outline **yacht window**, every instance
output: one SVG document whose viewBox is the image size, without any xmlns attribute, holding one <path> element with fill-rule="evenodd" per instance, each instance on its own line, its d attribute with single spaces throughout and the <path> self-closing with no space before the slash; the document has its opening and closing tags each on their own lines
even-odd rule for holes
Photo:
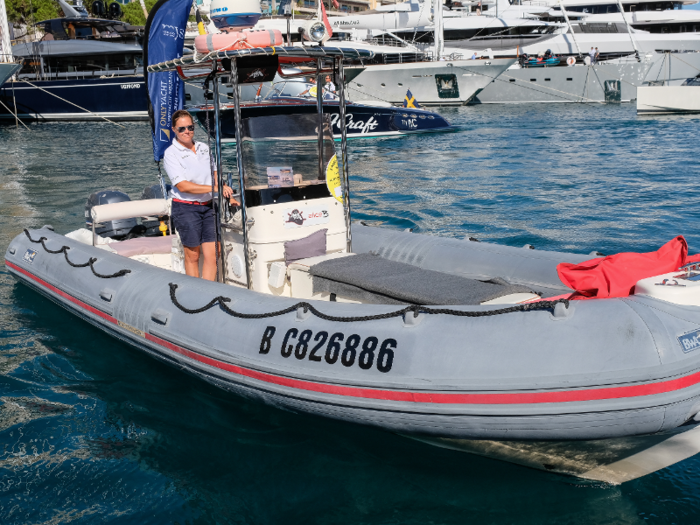
<svg viewBox="0 0 700 525">
<path fill-rule="evenodd" d="M 83 72 L 97 73 L 109 70 L 132 70 L 136 68 L 136 63 L 140 60 L 137 54 L 114 54 L 112 55 L 80 55 L 57 57 L 49 56 L 45 58 L 46 63 L 52 74 L 60 73 Z"/>
<path fill-rule="evenodd" d="M 38 59 L 25 59 L 19 75 L 35 75 L 39 73 L 41 69 L 41 61 Z"/>
</svg>

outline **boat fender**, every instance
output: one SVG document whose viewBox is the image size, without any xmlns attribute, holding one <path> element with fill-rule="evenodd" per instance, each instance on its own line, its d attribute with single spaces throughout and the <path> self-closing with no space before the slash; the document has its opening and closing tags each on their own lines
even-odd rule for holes
<svg viewBox="0 0 700 525">
<path fill-rule="evenodd" d="M 566 61 L 569 66 L 573 66 L 575 64 L 576 60 L 574 57 L 568 57 Z"/>
<path fill-rule="evenodd" d="M 282 33 L 276 29 L 270 30 L 258 30 L 232 31 L 227 33 L 200 35 L 195 38 L 194 42 L 196 51 L 203 54 L 207 54 L 214 51 L 224 51 L 279 46 L 283 44 L 283 40 Z"/>
</svg>

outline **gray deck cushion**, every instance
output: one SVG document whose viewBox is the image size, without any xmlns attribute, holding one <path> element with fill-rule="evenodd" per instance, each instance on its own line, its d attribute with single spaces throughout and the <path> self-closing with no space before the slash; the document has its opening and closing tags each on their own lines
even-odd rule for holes
<svg viewBox="0 0 700 525">
<path fill-rule="evenodd" d="M 314 293 L 320 292 L 335 293 L 342 296 L 370 302 L 381 302 L 382 297 L 391 299 L 395 302 L 426 305 L 477 305 L 483 302 L 514 293 L 530 293 L 530 289 L 524 286 L 480 281 L 420 268 L 412 265 L 388 260 L 368 253 L 324 261 L 311 267 L 309 272 L 313 277 L 313 285 Z M 376 295 L 373 301 L 368 295 Z"/>
</svg>

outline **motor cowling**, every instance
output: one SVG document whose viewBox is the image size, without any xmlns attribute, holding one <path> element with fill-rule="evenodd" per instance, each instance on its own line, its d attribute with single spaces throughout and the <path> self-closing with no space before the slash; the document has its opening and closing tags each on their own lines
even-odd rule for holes
<svg viewBox="0 0 700 525">
<path fill-rule="evenodd" d="M 132 200 L 124 192 L 114 189 L 106 189 L 91 194 L 88 198 L 85 207 L 86 228 L 92 230 L 92 218 L 91 211 L 94 206 L 106 204 L 112 204 L 122 202 L 126 202 Z M 116 238 L 120 238 L 129 234 L 138 224 L 135 218 L 111 221 L 97 224 L 95 230 L 98 235 L 105 237 Z"/>
</svg>

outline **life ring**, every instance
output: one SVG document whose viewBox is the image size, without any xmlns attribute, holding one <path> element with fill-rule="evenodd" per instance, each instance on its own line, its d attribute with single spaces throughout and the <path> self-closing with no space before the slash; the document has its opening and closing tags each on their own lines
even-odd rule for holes
<svg viewBox="0 0 700 525">
<path fill-rule="evenodd" d="M 567 58 L 566 62 L 569 66 L 573 66 L 575 64 L 576 60 L 574 57 L 571 56 Z"/>
<path fill-rule="evenodd" d="M 279 46 L 283 44 L 283 38 L 282 33 L 278 30 L 275 29 L 271 30 L 248 30 L 244 31 L 202 35 L 195 37 L 194 41 L 195 47 L 198 53 L 206 54 L 213 51 L 222 51 Z"/>
</svg>

